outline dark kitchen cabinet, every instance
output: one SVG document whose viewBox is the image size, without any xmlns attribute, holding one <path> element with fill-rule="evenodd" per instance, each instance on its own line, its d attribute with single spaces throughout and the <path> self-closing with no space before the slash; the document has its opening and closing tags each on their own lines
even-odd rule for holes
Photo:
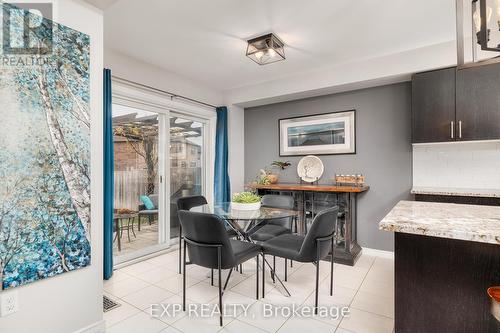
<svg viewBox="0 0 500 333">
<path fill-rule="evenodd" d="M 494 64 L 461 69 L 457 71 L 456 108 L 457 140 L 488 140 L 500 138 L 500 64 Z"/>
<path fill-rule="evenodd" d="M 492 64 L 475 66 L 459 69 L 451 68 L 415 74 L 412 80 L 412 143 L 485 140 L 500 139 L 500 63 Z"/>
<path fill-rule="evenodd" d="M 454 141 L 456 136 L 455 121 L 456 97 L 456 68 L 450 68 L 439 70 L 415 74 L 412 80 L 412 143 L 436 142 Z"/>
</svg>

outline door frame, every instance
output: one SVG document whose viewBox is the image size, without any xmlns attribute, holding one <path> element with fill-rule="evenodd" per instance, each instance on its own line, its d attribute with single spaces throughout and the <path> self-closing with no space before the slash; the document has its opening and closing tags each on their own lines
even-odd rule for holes
<svg viewBox="0 0 500 333">
<path fill-rule="evenodd" d="M 117 78 L 112 78 L 112 103 L 141 109 L 159 114 L 159 143 L 158 147 L 159 183 L 159 241 L 162 243 L 116 258 L 114 266 L 119 265 L 153 253 L 167 249 L 173 244 L 178 244 L 178 238 L 170 239 L 170 153 L 166 146 L 170 142 L 169 131 L 171 113 L 179 116 L 188 118 L 204 124 L 202 157 L 203 169 L 202 173 L 204 193 L 208 202 L 213 202 L 214 180 L 215 146 L 216 121 L 217 117 L 215 109 L 191 102 L 175 99 L 173 96 L 150 89 L 138 84 L 134 84 L 126 80 L 121 80 Z"/>
</svg>

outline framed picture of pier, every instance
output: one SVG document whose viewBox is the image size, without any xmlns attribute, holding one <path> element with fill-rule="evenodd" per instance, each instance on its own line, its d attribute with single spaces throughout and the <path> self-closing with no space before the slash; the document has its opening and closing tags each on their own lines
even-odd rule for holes
<svg viewBox="0 0 500 333">
<path fill-rule="evenodd" d="M 344 154 L 355 154 L 355 110 L 349 110 L 347 111 L 335 112 L 282 119 L 278 120 L 279 132 L 279 156 L 323 155 Z"/>
</svg>

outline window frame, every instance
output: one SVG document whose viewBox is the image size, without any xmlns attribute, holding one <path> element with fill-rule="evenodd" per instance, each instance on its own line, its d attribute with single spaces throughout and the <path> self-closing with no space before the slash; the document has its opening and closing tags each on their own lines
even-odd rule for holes
<svg viewBox="0 0 500 333">
<path fill-rule="evenodd" d="M 163 142 L 166 144 L 159 144 L 159 171 L 160 187 L 159 218 L 162 222 L 159 226 L 163 225 L 165 230 L 159 231 L 160 244 L 136 251 L 130 255 L 119 256 L 115 261 L 117 265 L 163 250 L 178 242 L 178 238 L 170 239 L 170 151 L 167 146 L 170 142 L 169 128 L 171 115 L 187 118 L 203 124 L 203 134 L 202 163 L 203 191 L 208 202 L 213 202 L 214 182 L 215 144 L 216 122 L 217 117 L 215 109 L 191 102 L 175 99 L 170 95 L 116 78 L 112 78 L 112 103 L 129 107 L 137 108 L 159 114 L 160 130 L 159 143 Z"/>
</svg>

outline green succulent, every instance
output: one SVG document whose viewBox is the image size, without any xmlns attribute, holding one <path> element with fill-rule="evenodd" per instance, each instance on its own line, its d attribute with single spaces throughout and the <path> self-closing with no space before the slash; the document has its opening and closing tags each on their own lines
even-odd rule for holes
<svg viewBox="0 0 500 333">
<path fill-rule="evenodd" d="M 271 182 L 269 178 L 270 171 L 269 171 L 262 169 L 261 169 L 259 174 L 257 175 L 256 180 L 257 184 L 262 185 L 267 185 L 271 184 Z"/>
<path fill-rule="evenodd" d="M 239 203 L 256 203 L 261 201 L 261 197 L 254 193 L 250 192 L 243 192 L 239 193 L 234 193 L 232 197 L 232 202 Z"/>
</svg>

